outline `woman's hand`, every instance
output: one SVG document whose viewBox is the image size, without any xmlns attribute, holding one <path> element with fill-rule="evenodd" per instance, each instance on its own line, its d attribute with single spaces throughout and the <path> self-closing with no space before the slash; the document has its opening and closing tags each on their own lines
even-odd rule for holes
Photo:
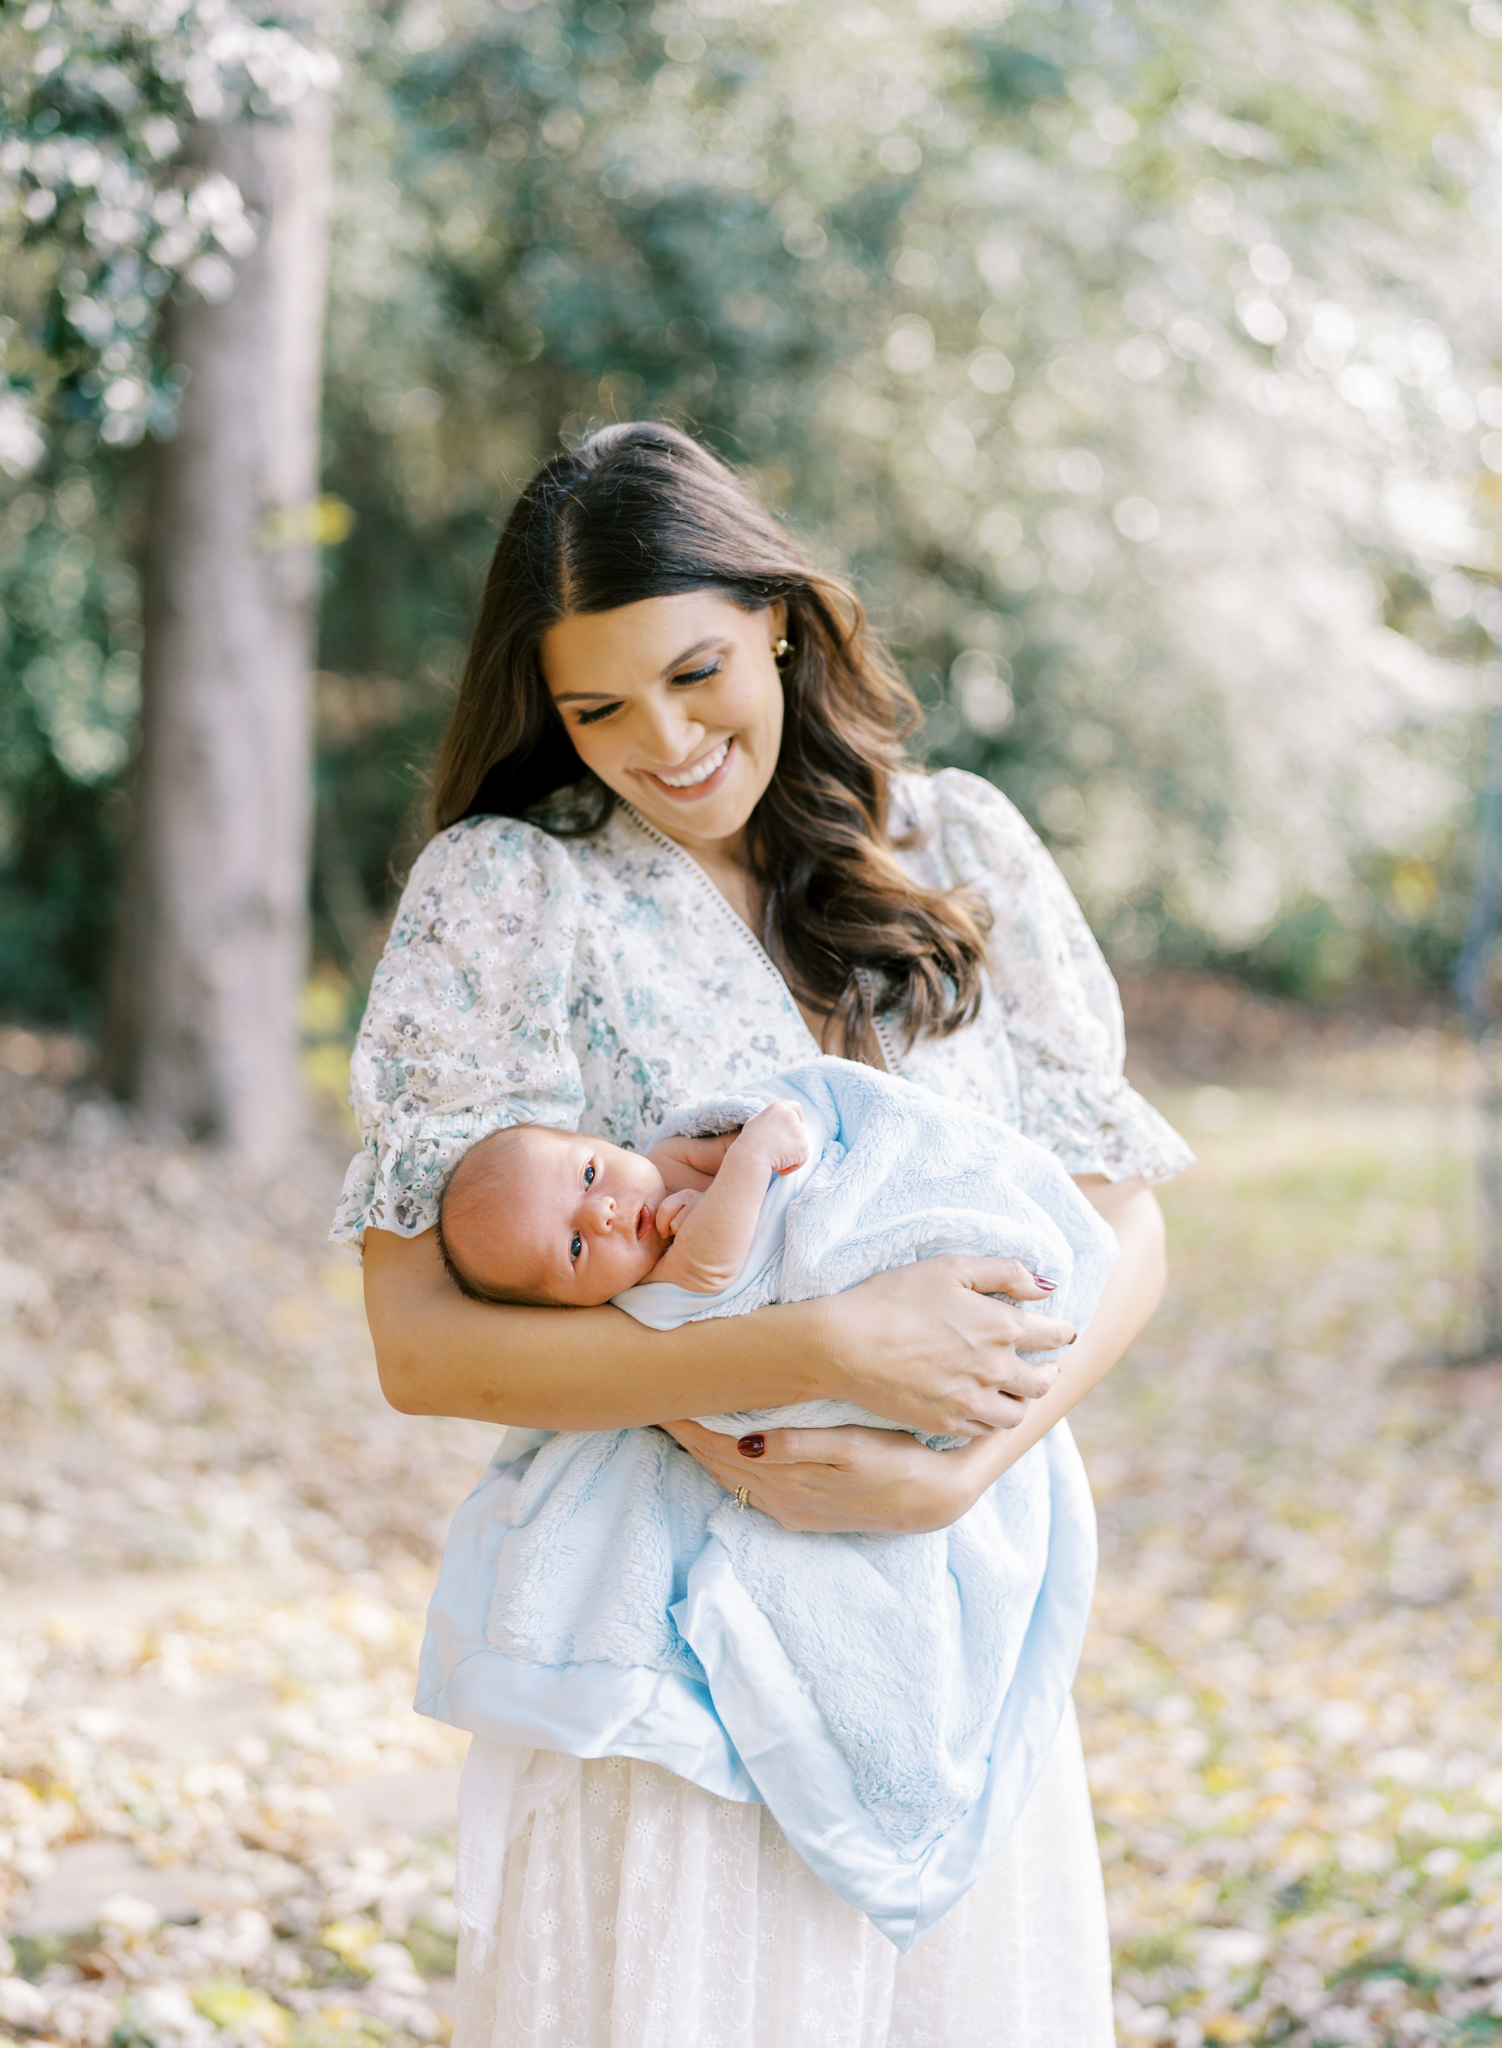
<svg viewBox="0 0 1502 2048">
<path fill-rule="evenodd" d="M 1092 1175 L 1076 1183 L 1117 1234 L 1121 1253 L 1083 1339 L 1067 1353 L 1053 1386 L 1042 1398 L 1014 1400 L 1012 1419 L 1021 1426 L 978 1436 L 961 1450 L 933 1452 L 906 1434 L 861 1428 L 770 1430 L 737 1441 L 690 1422 L 668 1424 L 669 1432 L 731 1493 L 744 1485 L 752 1504 L 789 1529 L 904 1534 L 938 1530 L 955 1522 L 1108 1372 L 1149 1318 L 1162 1292 L 1166 1275 L 1162 1217 L 1152 1193 L 1139 1178 L 1112 1185 Z M 1046 1329 L 1068 1328 L 1051 1320 L 1012 1312 L 1032 1347 Z M 937 1266 L 991 1266 L 991 1261 L 935 1260 L 879 1277 L 884 1281 Z M 878 1407 L 868 1396 L 864 1405 L 895 1414 L 895 1405 Z M 846 1303 L 865 1291 L 863 1287 L 837 1299 Z"/>
<path fill-rule="evenodd" d="M 763 1448 L 752 1460 L 738 1449 L 736 1440 L 688 1420 L 663 1426 L 730 1494 L 745 1486 L 749 1505 L 769 1515 L 786 1529 L 805 1532 L 924 1533 L 950 1526 L 972 1506 L 991 1482 L 968 1451 L 931 1451 L 905 1432 L 861 1427 L 768 1430 L 747 1442 L 761 1441 Z"/>
<path fill-rule="evenodd" d="M 1052 1291 L 1017 1261 L 952 1255 L 929 1258 L 878 1274 L 848 1291 L 811 1306 L 824 1311 L 825 1353 L 846 1376 L 842 1396 L 891 1421 L 933 1434 L 978 1437 L 1013 1428 L 1021 1421 L 1029 1402 L 1045 1396 L 1059 1375 L 1060 1361 L 1022 1359 L 1017 1350 L 1049 1351 L 1072 1344 L 1076 1333 L 1069 1323 L 1048 1315 L 1024 1313 L 1015 1302 L 1045 1300 Z"/>
</svg>

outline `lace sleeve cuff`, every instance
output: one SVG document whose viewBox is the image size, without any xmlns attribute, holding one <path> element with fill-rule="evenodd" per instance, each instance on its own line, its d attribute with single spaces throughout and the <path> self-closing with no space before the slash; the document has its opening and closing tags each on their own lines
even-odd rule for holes
<svg viewBox="0 0 1502 2048">
<path fill-rule="evenodd" d="M 361 1247 L 366 1229 L 381 1229 L 410 1239 L 436 1224 L 440 1198 L 447 1178 L 465 1151 L 491 1133 L 530 1118 L 517 1114 L 518 1103 L 503 1098 L 485 1107 L 406 1123 L 403 1129 L 396 1119 L 372 1137 L 348 1167 L 329 1240 Z"/>
</svg>

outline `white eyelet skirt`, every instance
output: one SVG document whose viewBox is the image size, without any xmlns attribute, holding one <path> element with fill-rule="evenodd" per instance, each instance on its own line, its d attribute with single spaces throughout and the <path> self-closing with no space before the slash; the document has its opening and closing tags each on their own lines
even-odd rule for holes
<svg viewBox="0 0 1502 2048">
<path fill-rule="evenodd" d="M 906 1957 L 807 1869 L 763 1806 L 723 1801 L 658 1766 L 616 1758 L 590 1761 L 474 1740 L 461 1784 L 457 1901 L 461 1920 L 455 2048 L 1114 2048 L 1109 1953 L 1102 1880 L 1077 1725 L 1072 1707 L 1016 1830 L 978 1883 Z"/>
</svg>

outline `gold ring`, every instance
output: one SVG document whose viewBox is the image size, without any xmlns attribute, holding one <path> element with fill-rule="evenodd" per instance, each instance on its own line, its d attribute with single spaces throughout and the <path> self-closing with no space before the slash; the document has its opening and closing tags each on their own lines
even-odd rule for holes
<svg viewBox="0 0 1502 2048">
<path fill-rule="evenodd" d="M 737 1487 L 734 1498 L 735 1507 L 739 1511 L 743 1511 L 749 1502 L 749 1490 L 744 1484 Z"/>
</svg>

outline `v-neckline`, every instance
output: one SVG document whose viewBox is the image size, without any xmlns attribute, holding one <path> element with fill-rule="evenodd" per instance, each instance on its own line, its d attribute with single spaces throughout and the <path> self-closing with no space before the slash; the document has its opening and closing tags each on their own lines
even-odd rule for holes
<svg viewBox="0 0 1502 2048">
<path fill-rule="evenodd" d="M 641 831 L 681 863 L 685 863 L 700 883 L 709 893 L 718 909 L 729 919 L 769 975 L 774 979 L 804 1032 L 816 1056 L 824 1057 L 824 1048 L 814 1034 L 785 977 L 765 949 L 752 928 L 709 874 L 684 847 L 647 820 L 625 798 L 618 798 L 620 804 Z M 874 1038 L 887 1072 L 895 1077 L 899 1072 L 894 1049 L 873 1004 L 871 1015 Z M 868 979 L 865 970 L 858 970 L 863 980 Z"/>
</svg>

